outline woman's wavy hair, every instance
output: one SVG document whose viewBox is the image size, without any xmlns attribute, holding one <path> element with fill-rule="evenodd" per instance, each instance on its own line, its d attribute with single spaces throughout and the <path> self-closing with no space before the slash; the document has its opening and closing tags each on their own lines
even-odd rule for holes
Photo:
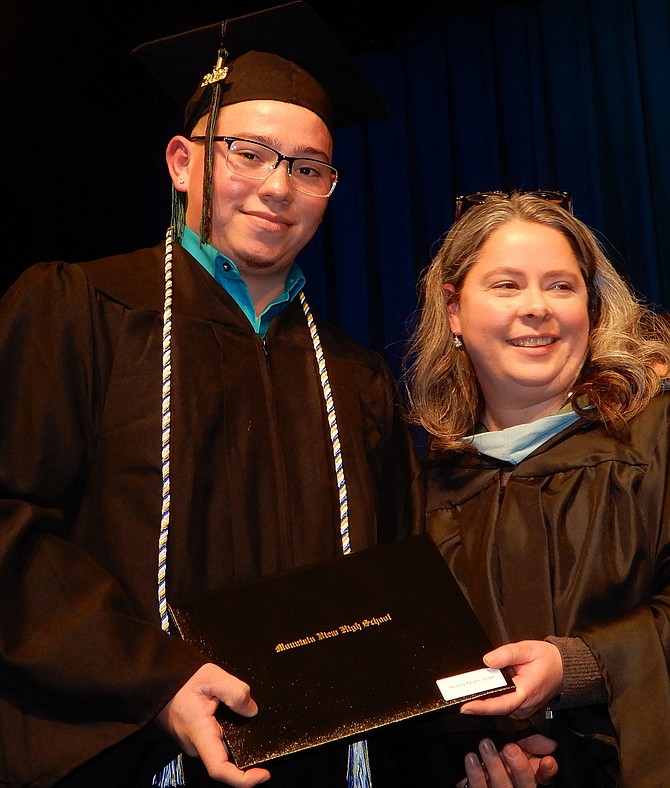
<svg viewBox="0 0 670 788">
<path fill-rule="evenodd" d="M 483 412 L 483 397 L 466 349 L 457 347 L 450 326 L 444 284 L 453 284 L 457 300 L 465 277 L 478 258 L 481 247 L 495 230 L 515 219 L 541 224 L 556 229 L 567 239 L 575 255 L 587 286 L 590 333 L 586 358 L 572 391 L 573 408 L 584 418 L 604 422 L 615 434 L 626 435 L 628 421 L 643 409 L 660 388 L 670 367 L 670 323 L 641 302 L 607 258 L 600 243 L 589 228 L 563 208 L 530 194 L 514 193 L 509 197 L 493 196 L 468 210 L 451 227 L 433 261 L 420 277 L 418 321 L 409 341 L 404 361 L 403 378 L 407 389 L 410 421 L 426 430 L 434 451 L 471 448 L 463 437 L 472 433 Z"/>
</svg>

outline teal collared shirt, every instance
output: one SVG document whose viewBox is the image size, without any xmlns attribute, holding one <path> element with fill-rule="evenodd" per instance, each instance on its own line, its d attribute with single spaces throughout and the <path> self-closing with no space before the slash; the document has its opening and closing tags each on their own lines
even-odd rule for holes
<svg viewBox="0 0 670 788">
<path fill-rule="evenodd" d="M 200 238 L 194 231 L 186 226 L 181 239 L 181 246 L 197 260 L 208 273 L 222 286 L 235 301 L 246 316 L 255 330 L 261 337 L 265 336 L 273 318 L 289 304 L 304 287 L 305 278 L 297 263 L 293 263 L 287 277 L 283 292 L 265 307 L 260 316 L 256 317 L 255 310 L 248 288 L 235 264 L 209 244 L 200 244 Z"/>
</svg>

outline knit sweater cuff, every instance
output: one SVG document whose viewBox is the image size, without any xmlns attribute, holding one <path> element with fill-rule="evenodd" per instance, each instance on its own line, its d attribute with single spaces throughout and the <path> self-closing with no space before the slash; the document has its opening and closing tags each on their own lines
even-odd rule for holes
<svg viewBox="0 0 670 788">
<path fill-rule="evenodd" d="M 549 707 L 553 710 L 581 707 L 607 701 L 607 689 L 596 660 L 592 652 L 582 639 L 577 637 L 558 637 L 550 636 L 544 639 L 558 648 L 563 662 L 563 680 L 560 695 L 550 703 Z"/>
</svg>

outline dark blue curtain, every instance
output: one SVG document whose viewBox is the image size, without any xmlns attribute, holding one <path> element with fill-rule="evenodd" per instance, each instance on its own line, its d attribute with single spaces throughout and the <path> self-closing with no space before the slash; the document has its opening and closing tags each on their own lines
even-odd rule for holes
<svg viewBox="0 0 670 788">
<path fill-rule="evenodd" d="M 300 257 L 308 276 L 312 303 L 360 340 L 383 351 L 396 371 L 416 301 L 416 281 L 453 219 L 455 196 L 480 190 L 523 188 L 554 188 L 573 194 L 576 214 L 596 232 L 616 267 L 650 305 L 663 312 L 670 307 L 670 95 L 670 3 L 666 0 L 537 0 L 523 3 L 490 3 L 458 12 L 430 10 L 404 36 L 396 49 L 359 55 L 359 64 L 388 106 L 392 118 L 373 123 L 366 129 L 337 132 L 336 161 L 345 171 L 315 243 Z"/>
<path fill-rule="evenodd" d="M 418 15 L 393 48 L 356 54 L 361 67 L 389 107 L 390 119 L 336 133 L 336 162 L 345 171 L 316 238 L 299 257 L 308 278 L 309 302 L 362 342 L 384 352 L 396 373 L 416 301 L 416 282 L 452 221 L 455 196 L 483 189 L 556 188 L 573 193 L 576 214 L 597 232 L 616 266 L 651 305 L 670 311 L 670 0 L 471 0 L 434 2 Z M 27 3 L 4 17 L 0 29 L 6 151 L 3 219 L 7 261 L 0 270 L 3 286 L 30 263 L 50 259 L 84 260 L 159 242 L 169 220 L 169 185 L 163 153 L 167 140 L 181 129 L 181 114 L 157 96 L 156 85 L 128 53 L 137 43 L 184 27 L 189 11 L 168 2 L 163 13 L 137 6 L 135 30 L 125 15 L 110 9 L 103 36 L 93 5 L 67 0 L 78 12 L 65 14 L 61 5 Z M 60 46 L 44 48 L 44 29 Z"/>
</svg>

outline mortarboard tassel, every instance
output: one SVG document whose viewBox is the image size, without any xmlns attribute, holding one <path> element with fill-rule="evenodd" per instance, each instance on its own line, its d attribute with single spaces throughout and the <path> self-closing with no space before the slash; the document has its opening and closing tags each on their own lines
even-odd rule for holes
<svg viewBox="0 0 670 788">
<path fill-rule="evenodd" d="M 173 236 L 175 241 L 181 240 L 185 225 L 185 193 L 177 190 L 172 185 L 171 210 L 171 225 L 174 229 Z"/>
<path fill-rule="evenodd" d="M 221 45 L 218 54 L 216 65 L 212 71 L 204 77 L 202 85 L 213 85 L 206 134 L 206 152 L 203 177 L 203 201 L 200 228 L 200 234 L 201 244 L 209 243 L 211 231 L 211 222 L 213 187 L 212 179 L 214 150 L 213 145 L 222 89 L 222 84 L 228 74 L 228 67 L 223 65 L 228 56 L 227 50 Z M 224 39 L 227 20 L 222 23 L 221 39 Z"/>
</svg>

